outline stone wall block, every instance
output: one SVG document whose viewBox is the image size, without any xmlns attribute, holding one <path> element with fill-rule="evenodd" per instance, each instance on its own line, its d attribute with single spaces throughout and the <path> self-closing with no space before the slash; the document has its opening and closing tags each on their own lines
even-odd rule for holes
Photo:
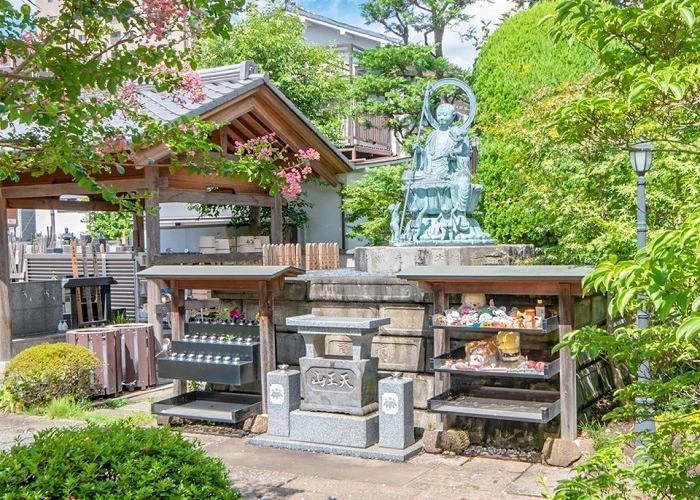
<svg viewBox="0 0 700 500">
<path fill-rule="evenodd" d="M 286 333 L 277 331 L 276 336 L 276 349 L 277 363 L 282 364 L 295 365 L 299 363 L 299 358 L 305 356 L 305 347 L 303 339 L 301 335 L 297 333 Z"/>
<path fill-rule="evenodd" d="M 574 317 L 574 328 L 580 328 L 587 325 L 591 325 L 591 306 L 592 302 L 590 296 L 585 298 L 575 298 Z"/>
<path fill-rule="evenodd" d="M 379 311 L 379 315 L 383 317 L 391 317 L 391 323 L 380 327 L 380 334 L 385 335 L 412 336 L 427 336 L 432 334 L 432 329 L 428 325 L 428 316 L 430 308 L 425 304 L 415 304 L 410 306 L 398 305 L 388 305 L 380 307 Z"/>
<path fill-rule="evenodd" d="M 352 303 L 344 303 L 340 304 L 336 303 L 313 303 L 311 309 L 311 314 L 318 316 L 331 316 L 340 317 L 363 318 L 375 318 L 379 317 L 379 307 L 366 304 Z"/>
<path fill-rule="evenodd" d="M 424 370 L 425 355 L 424 338 L 409 338 L 381 336 L 375 336 L 372 343 L 371 356 L 379 359 L 379 369 L 388 371 L 419 372 Z M 347 336 L 329 335 L 326 338 L 326 353 L 335 356 L 352 356 L 352 345 Z"/>
</svg>

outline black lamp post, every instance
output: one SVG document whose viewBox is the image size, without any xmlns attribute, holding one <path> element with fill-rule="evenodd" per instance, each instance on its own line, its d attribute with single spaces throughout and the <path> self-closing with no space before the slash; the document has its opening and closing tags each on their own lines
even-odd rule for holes
<svg viewBox="0 0 700 500">
<path fill-rule="evenodd" d="M 646 217 L 645 189 L 646 183 L 645 174 L 651 167 L 653 147 L 640 136 L 639 140 L 631 147 L 630 154 L 631 164 L 637 175 L 637 249 L 640 250 L 646 246 L 646 234 L 647 230 Z M 635 432 L 639 433 L 656 431 L 653 418 L 641 418 L 635 420 Z M 643 360 L 639 365 L 637 374 L 639 382 L 646 382 L 652 380 L 649 360 Z M 649 327 L 648 313 L 643 305 L 637 314 L 637 327 L 641 330 Z M 653 400 L 639 397 L 634 401 L 639 405 L 653 405 Z M 647 298 L 642 295 L 638 297 L 642 301 Z"/>
</svg>

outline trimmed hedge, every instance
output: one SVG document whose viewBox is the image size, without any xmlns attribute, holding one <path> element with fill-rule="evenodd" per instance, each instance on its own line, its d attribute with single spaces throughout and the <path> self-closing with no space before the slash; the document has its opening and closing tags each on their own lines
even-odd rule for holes
<svg viewBox="0 0 700 500">
<path fill-rule="evenodd" d="M 56 428 L 39 431 L 30 445 L 19 444 L 0 454 L 0 491 L 4 499 L 115 499 L 123 500 L 134 499 L 203 499 L 234 500 L 240 498 L 240 494 L 229 482 L 226 468 L 221 461 L 207 456 L 198 444 L 186 440 L 178 433 L 173 433 L 168 427 L 134 428 L 124 421 L 102 427 L 93 424 L 81 429 Z"/>
<path fill-rule="evenodd" d="M 46 404 L 52 399 L 64 396 L 71 396 L 76 400 L 85 399 L 94 394 L 92 383 L 93 372 L 100 364 L 95 355 L 85 347 L 63 343 L 56 343 L 33 346 L 21 352 L 9 361 L 5 369 L 3 384 L 5 389 L 17 403 L 26 407 Z"/>
</svg>

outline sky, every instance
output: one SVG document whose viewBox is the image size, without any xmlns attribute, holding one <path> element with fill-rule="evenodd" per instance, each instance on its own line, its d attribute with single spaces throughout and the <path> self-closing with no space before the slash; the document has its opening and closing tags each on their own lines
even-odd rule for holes
<svg viewBox="0 0 700 500">
<path fill-rule="evenodd" d="M 377 25 L 367 26 L 360 13 L 360 6 L 368 0 L 296 0 L 296 4 L 307 11 L 352 25 L 369 29 L 382 33 L 384 27 Z M 512 8 L 513 4 L 508 0 L 494 0 L 490 2 L 480 1 L 466 8 L 468 13 L 474 16 L 468 23 L 468 27 L 475 27 L 478 34 L 481 29 L 482 22 L 491 22 L 491 32 L 499 22 L 501 16 Z M 455 64 L 465 69 L 471 68 L 477 53 L 472 41 L 462 42 L 457 31 L 447 30 L 443 43 L 443 48 L 446 58 Z"/>
</svg>

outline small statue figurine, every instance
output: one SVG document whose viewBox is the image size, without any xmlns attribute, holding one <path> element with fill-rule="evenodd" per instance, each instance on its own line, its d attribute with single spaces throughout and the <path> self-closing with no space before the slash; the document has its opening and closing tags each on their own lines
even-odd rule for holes
<svg viewBox="0 0 700 500">
<path fill-rule="evenodd" d="M 391 241 L 398 241 L 400 237 L 400 204 L 396 203 L 389 205 L 388 209 L 391 214 L 391 220 L 390 224 L 391 232 Z"/>
</svg>

